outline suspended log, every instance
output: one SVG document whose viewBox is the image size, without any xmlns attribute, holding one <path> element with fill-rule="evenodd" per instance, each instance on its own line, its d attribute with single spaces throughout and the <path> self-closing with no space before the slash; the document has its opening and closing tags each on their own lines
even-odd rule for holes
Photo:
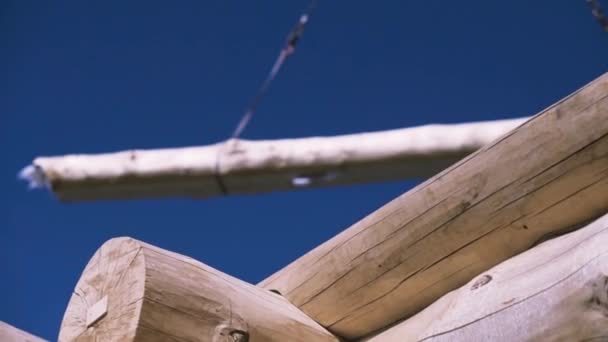
<svg viewBox="0 0 608 342">
<path fill-rule="evenodd" d="M 137 150 L 95 155 L 75 155 L 36 158 L 21 174 L 33 187 L 48 187 L 63 201 L 179 196 L 208 197 L 229 194 L 244 194 L 312 187 L 425 177 L 435 174 L 525 121 L 525 119 L 495 121 L 448 125 L 432 125 L 379 132 L 355 134 L 333 137 L 323 137 L 261 141 L 233 140 L 220 144 L 198 147 L 152 150 Z"/>
<path fill-rule="evenodd" d="M 608 214 L 580 230 L 546 242 L 506 261 L 479 275 L 464 286 L 446 295 L 421 312 L 405 321 L 367 340 L 367 342 L 444 341 L 608 341 Z"/>
<path fill-rule="evenodd" d="M 47 342 L 43 339 L 29 333 L 12 326 L 0 320 L 0 341 L 5 342 Z"/>
<path fill-rule="evenodd" d="M 339 341 L 333 335 L 317 324 L 279 295 L 231 277 L 193 259 L 128 238 L 117 238 L 106 242 L 95 254 L 86 267 L 71 297 L 63 319 L 58 341 L 135 341 L 158 342 L 177 341 L 183 342 L 206 341 L 220 342 L 291 341 Z"/>
<path fill-rule="evenodd" d="M 315 320 L 336 334 L 349 338 L 361 337 L 416 313 L 448 292 L 465 284 L 481 272 L 527 249 L 544 236 L 605 213 L 608 209 L 608 73 L 544 111 L 519 127 L 379 209 L 343 232 L 313 250 L 261 283 L 264 288 L 275 289 Z"/>
</svg>

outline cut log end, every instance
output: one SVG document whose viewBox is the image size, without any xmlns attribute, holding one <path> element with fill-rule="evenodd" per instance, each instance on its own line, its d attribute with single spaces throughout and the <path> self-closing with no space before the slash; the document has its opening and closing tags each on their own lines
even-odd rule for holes
<svg viewBox="0 0 608 342">
<path fill-rule="evenodd" d="M 94 255 L 86 267 L 72 295 L 64 316 L 59 337 L 60 341 L 86 340 L 91 337 L 97 340 L 129 340 L 134 338 L 141 309 L 144 290 L 145 272 L 143 256 L 140 252 L 141 246 L 137 241 L 129 238 L 116 238 L 105 243 Z"/>
<path fill-rule="evenodd" d="M 189 341 L 235 342 L 276 341 L 313 341 L 338 342 L 337 338 L 311 319 L 282 297 L 232 277 L 188 257 L 164 250 L 130 238 L 117 238 L 107 242 L 96 252 L 84 270 L 67 307 L 59 336 L 59 341 Z"/>
</svg>

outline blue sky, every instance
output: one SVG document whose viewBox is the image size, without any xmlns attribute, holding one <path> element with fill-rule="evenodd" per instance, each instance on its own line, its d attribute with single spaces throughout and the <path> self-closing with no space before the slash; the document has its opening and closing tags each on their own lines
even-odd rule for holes
<svg viewBox="0 0 608 342">
<path fill-rule="evenodd" d="M 55 340 L 69 296 L 89 258 L 104 241 L 115 236 L 130 236 L 190 256 L 254 284 L 413 186 L 412 181 L 198 200 L 181 199 L 62 204 L 45 191 L 30 192 L 15 178 L 18 171 L 36 156 L 208 144 L 223 140 L 232 132 L 247 103 L 272 64 L 286 36 L 308 3 L 304 1 L 52 1 L 6 0 L 0 3 L 0 203 L 0 319 L 51 340 Z M 242 137 L 258 139 L 328 135 L 396 128 L 434 122 L 459 122 L 533 115 L 608 70 L 608 37 L 593 20 L 584 0 L 496 1 L 321 1 L 294 56 L 288 61 Z"/>
</svg>

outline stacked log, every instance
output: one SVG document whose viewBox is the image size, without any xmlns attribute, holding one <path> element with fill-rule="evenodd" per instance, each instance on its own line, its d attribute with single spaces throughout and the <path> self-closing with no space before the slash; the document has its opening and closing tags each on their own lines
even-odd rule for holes
<svg viewBox="0 0 608 342">
<path fill-rule="evenodd" d="M 268 341 L 335 342 L 339 340 L 276 293 L 261 289 L 220 272 L 193 259 L 152 246 L 130 238 L 116 238 L 107 242 L 99 248 L 86 267 L 71 297 L 63 319 L 58 341 L 202 341 L 225 342 Z"/>
<path fill-rule="evenodd" d="M 126 341 L 331 341 L 365 339 L 370 342 L 445 340 L 539 340 L 606 339 L 608 322 L 608 256 L 608 215 L 568 235 L 556 238 L 608 213 L 608 73 L 547 109 L 520 126 L 384 206 L 256 286 L 246 283 L 189 258 L 128 238 L 112 239 L 100 248 L 85 269 L 66 310 L 59 341 L 119 340 Z"/>
<path fill-rule="evenodd" d="M 316 321 L 336 334 L 348 338 L 362 337 L 399 320 L 412 316 L 448 292 L 465 284 L 478 274 L 511 257 L 528 249 L 540 240 L 574 225 L 599 216 L 608 211 L 608 73 L 532 118 L 527 122 L 384 206 L 259 284 L 264 288 L 276 290 Z"/>
<path fill-rule="evenodd" d="M 369 342 L 438 341 L 608 341 L 608 213 L 601 218 L 582 229 L 546 242 L 506 261 L 481 274 L 462 287 L 449 293 L 413 317 L 365 341 Z"/>
</svg>

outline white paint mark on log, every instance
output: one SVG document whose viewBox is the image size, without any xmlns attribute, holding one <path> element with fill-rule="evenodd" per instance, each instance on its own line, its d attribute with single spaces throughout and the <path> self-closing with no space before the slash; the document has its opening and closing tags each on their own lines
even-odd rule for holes
<svg viewBox="0 0 608 342">
<path fill-rule="evenodd" d="M 101 300 L 96 303 L 87 310 L 86 326 L 89 327 L 95 324 L 107 314 L 107 307 L 108 297 L 104 296 Z"/>
</svg>

